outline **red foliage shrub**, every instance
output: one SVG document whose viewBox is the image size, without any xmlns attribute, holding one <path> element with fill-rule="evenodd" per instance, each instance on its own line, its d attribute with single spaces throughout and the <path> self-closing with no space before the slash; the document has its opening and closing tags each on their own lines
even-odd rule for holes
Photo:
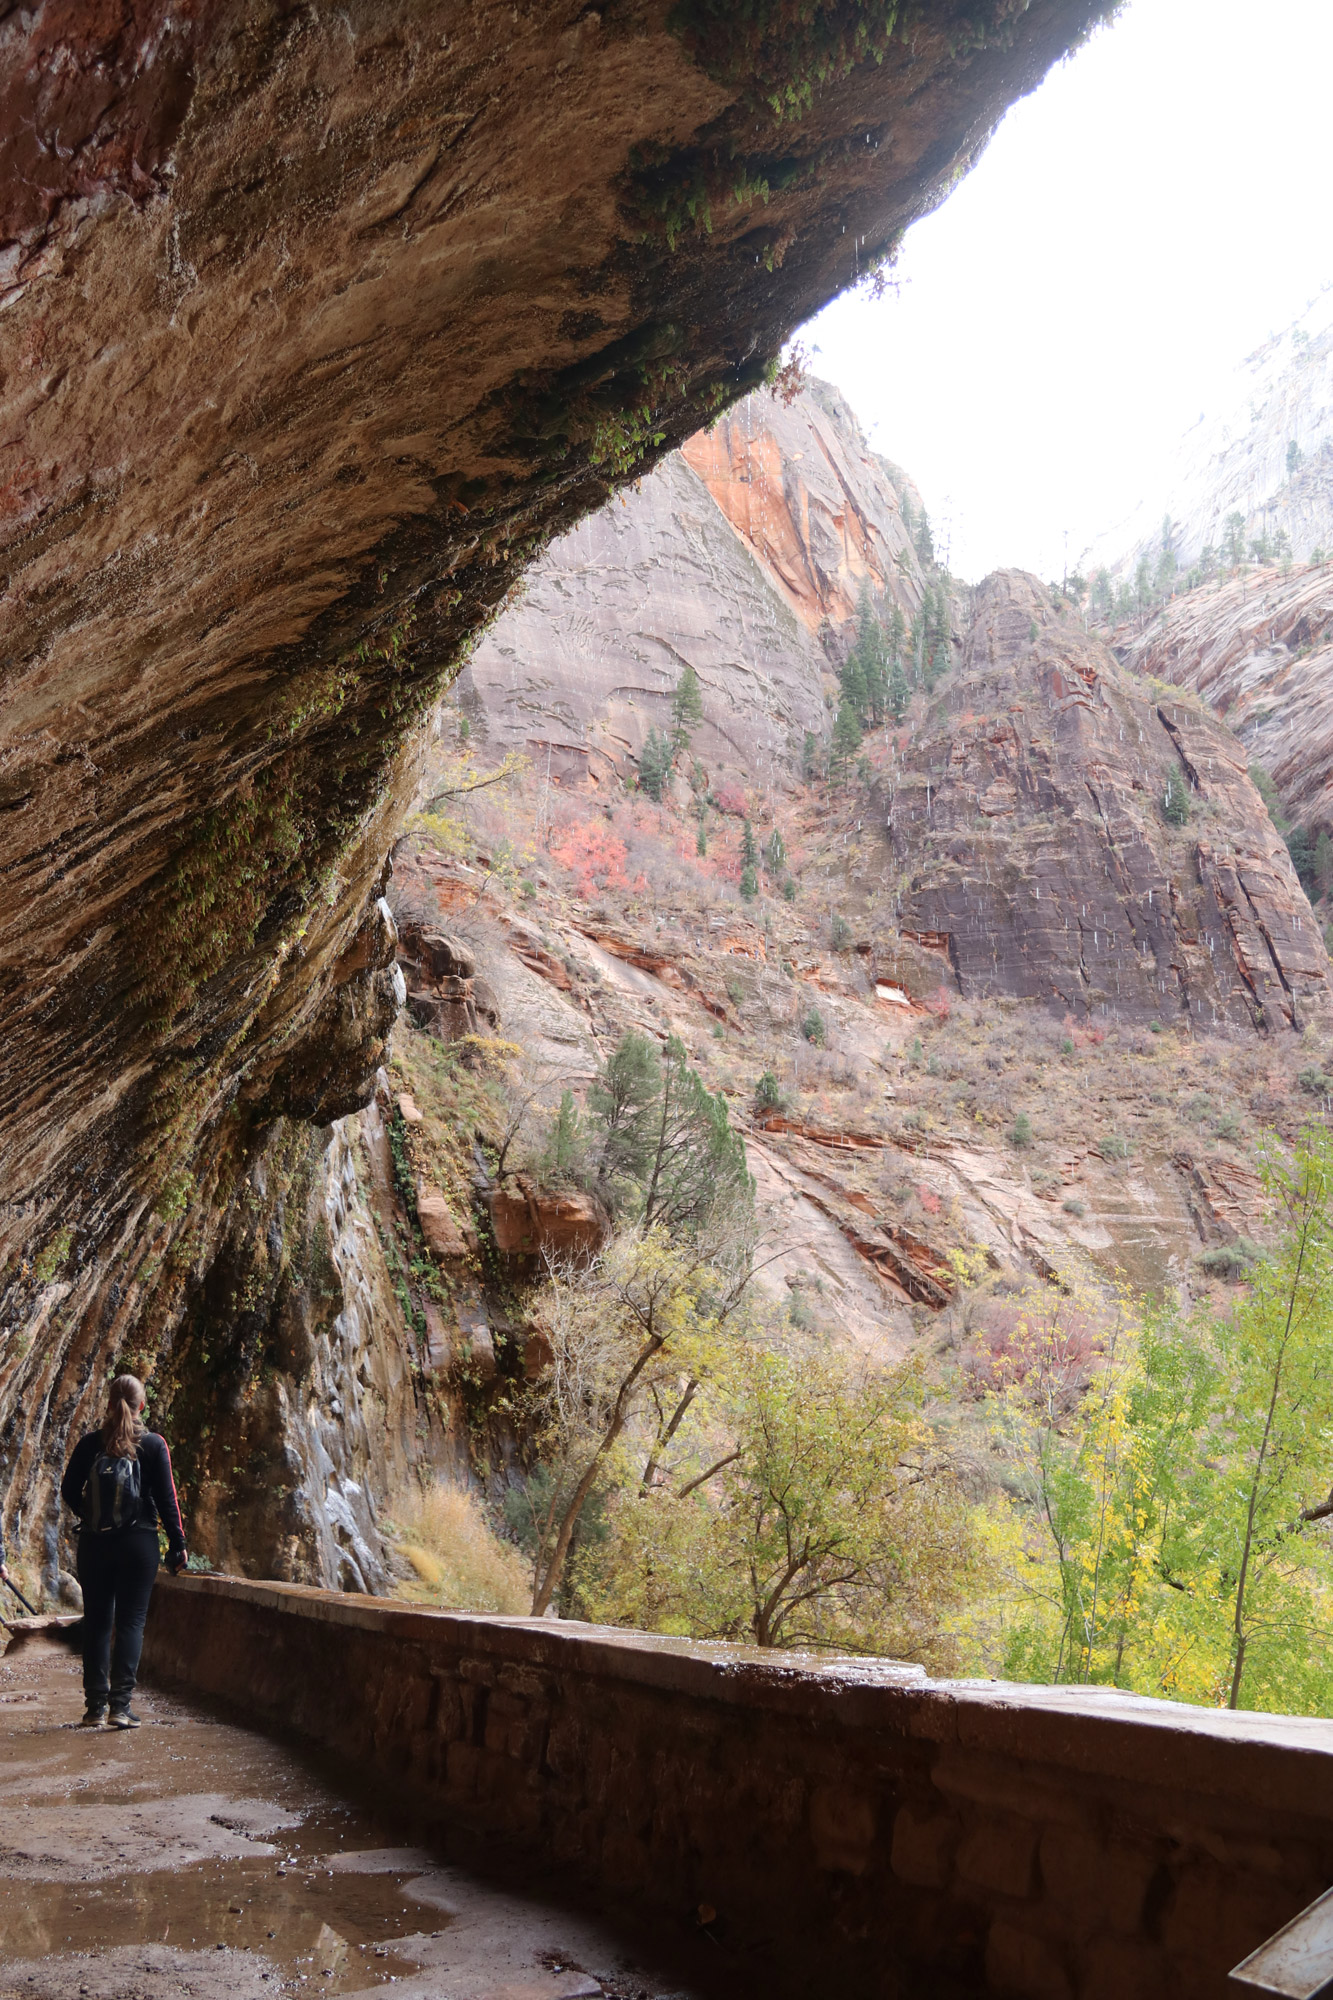
<svg viewBox="0 0 1333 2000">
<path fill-rule="evenodd" d="M 628 890 L 631 884 L 623 869 L 628 849 L 603 819 L 575 822 L 563 828 L 553 837 L 549 851 L 553 859 L 575 876 L 578 892 L 586 898 L 605 890 Z"/>
<path fill-rule="evenodd" d="M 1059 1414 L 1073 1409 L 1085 1391 L 1105 1347 L 1105 1330 L 1094 1312 L 1058 1295 L 1042 1294 L 1028 1297 L 985 1299 L 976 1310 L 972 1337 L 962 1355 L 962 1374 L 973 1396 L 1017 1385 L 1035 1400 L 1051 1405 Z"/>
</svg>

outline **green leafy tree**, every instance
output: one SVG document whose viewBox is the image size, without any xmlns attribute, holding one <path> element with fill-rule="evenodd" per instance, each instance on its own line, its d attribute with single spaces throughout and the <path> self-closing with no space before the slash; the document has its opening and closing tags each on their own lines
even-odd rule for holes
<svg viewBox="0 0 1333 2000">
<path fill-rule="evenodd" d="M 1297 441 L 1293 439 L 1288 442 L 1286 450 L 1286 472 L 1289 480 L 1295 476 L 1303 461 L 1303 454 Z"/>
<path fill-rule="evenodd" d="M 661 1086 L 655 1098 L 643 1111 L 640 1133 L 644 1148 L 641 1176 L 641 1221 L 646 1228 L 658 1223 L 677 1237 L 693 1235 L 707 1224 L 720 1206 L 748 1210 L 753 1200 L 753 1184 L 749 1176 L 743 1140 L 731 1127 L 725 1097 L 712 1094 L 689 1064 L 686 1046 L 674 1035 L 667 1039 L 661 1062 Z"/>
<path fill-rule="evenodd" d="M 691 1453 L 674 1484 L 644 1493 L 624 1490 L 614 1505 L 612 1535 L 592 1567 L 594 1615 L 648 1627 L 775 1646 L 815 1647 L 951 1660 L 941 1629 L 979 1567 L 967 1507 L 950 1469 L 933 1450 L 920 1416 L 920 1377 L 914 1368 L 857 1380 L 831 1355 L 793 1358 L 735 1342 L 718 1374 L 719 1428 L 690 1437 Z"/>
<path fill-rule="evenodd" d="M 1284 838 L 1293 866 L 1301 885 L 1312 898 L 1318 893 L 1315 871 L 1315 841 L 1309 828 L 1295 827 Z"/>
<path fill-rule="evenodd" d="M 672 698 L 673 747 L 677 753 L 689 747 L 692 732 L 702 722 L 704 714 L 702 692 L 695 669 L 688 662 L 683 668 Z"/>
<path fill-rule="evenodd" d="M 1326 1714 L 1333 1699 L 1333 1557 L 1324 1523 L 1333 1518 L 1333 1376 L 1326 1359 L 1333 1326 L 1333 1138 L 1322 1124 L 1301 1136 L 1292 1165 L 1268 1163 L 1265 1180 L 1281 1230 L 1276 1248 L 1259 1260 L 1247 1249 L 1248 1291 L 1234 1308 L 1161 1309 L 1140 1332 L 1123 1306 L 1099 1344 L 1088 1339 L 1097 1314 L 1087 1298 L 1037 1298 L 1007 1357 L 1008 1379 L 995 1397 L 1006 1448 L 1023 1489 L 1029 1571 L 1021 1588 L 1033 1611 L 1015 1627 L 1006 1668 L 1040 1679 L 1098 1681 L 1215 1704 Z"/>
<path fill-rule="evenodd" d="M 539 1464 L 526 1484 L 525 1539 L 534 1561 L 532 1615 L 541 1617 L 562 1590 L 569 1559 L 582 1519 L 624 1474 L 628 1441 L 634 1436 L 648 1454 L 643 1483 L 650 1484 L 655 1460 L 681 1425 L 706 1375 L 716 1366 L 728 1321 L 737 1309 L 750 1275 L 749 1245 L 720 1265 L 705 1246 L 674 1239 L 665 1225 L 620 1233 L 597 1259 L 553 1267 L 537 1302 L 536 1323 L 551 1358 L 530 1395 L 526 1427 L 539 1452 Z"/>
</svg>

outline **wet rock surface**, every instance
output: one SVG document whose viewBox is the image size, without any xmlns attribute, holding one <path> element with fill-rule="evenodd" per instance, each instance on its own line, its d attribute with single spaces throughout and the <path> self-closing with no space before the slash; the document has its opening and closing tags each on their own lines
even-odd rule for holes
<svg viewBox="0 0 1333 2000">
<path fill-rule="evenodd" d="M 144 1688 L 135 1701 L 144 1726 L 132 1735 L 76 1729 L 81 1703 L 78 1663 L 62 1646 L 36 1636 L 11 1647 L 0 1661 L 0 1996 L 42 2000 L 255 2000 L 281 1993 L 361 1994 L 388 1987 L 418 2000 L 544 2000 L 690 2000 L 679 1976 L 645 1964 L 612 1928 L 560 1908 L 535 1889 L 502 1888 L 455 1865 L 447 1826 L 426 1829 L 395 1816 L 392 1797 L 380 1787 L 349 1787 L 329 1759 L 314 1760 L 175 1695 Z"/>
</svg>

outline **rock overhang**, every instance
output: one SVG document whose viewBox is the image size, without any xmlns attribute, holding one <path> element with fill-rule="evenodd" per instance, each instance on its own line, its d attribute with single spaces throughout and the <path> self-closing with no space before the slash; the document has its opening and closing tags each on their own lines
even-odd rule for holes
<svg viewBox="0 0 1333 2000">
<path fill-rule="evenodd" d="M 9 1026 L 0 1072 L 6 1174 L 0 1218 L 6 1436 L 23 1438 L 22 1403 L 63 1433 L 85 1397 L 95 1358 L 134 1337 L 145 1354 L 180 1305 L 168 1251 L 187 1229 L 196 1270 L 276 1117 L 327 1117 L 368 1090 L 387 1001 L 381 965 L 340 980 L 416 777 L 422 716 L 537 547 L 759 380 L 790 329 L 884 253 L 970 162 L 1003 109 L 1108 10 L 1105 0 L 919 6 L 875 47 L 847 38 L 843 9 L 825 9 L 812 44 L 796 6 L 761 10 L 753 49 L 735 42 L 726 10 L 645 4 L 341 9 L 336 16 L 200 0 L 102 19 L 40 5 L 4 25 L 14 143 L 3 261 L 6 435 L 12 440 L 0 527 L 7 590 L 6 719 L 0 755 L 0 959 Z M 342 1067 L 308 1083 L 333 1036 Z"/>
</svg>

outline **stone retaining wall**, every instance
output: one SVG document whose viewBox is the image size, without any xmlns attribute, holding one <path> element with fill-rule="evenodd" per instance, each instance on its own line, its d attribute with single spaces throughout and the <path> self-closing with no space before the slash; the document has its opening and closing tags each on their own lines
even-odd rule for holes
<svg viewBox="0 0 1333 2000">
<path fill-rule="evenodd" d="M 1221 2000 L 1229 1968 L 1333 1881 L 1333 1724 L 1204 1711 L 1101 1691 L 932 1682 L 917 1669 L 884 1662 L 834 1662 L 559 1623 L 434 1612 L 283 1585 L 190 1577 L 160 1582 L 149 1619 L 149 1670 L 224 1697 L 432 1797 L 456 1823 L 570 1863 L 590 1885 L 693 1924 L 708 1905 L 729 1945 L 754 1954 L 764 1992 L 820 2000 L 957 2000 L 986 1993 L 1042 2000 Z"/>
</svg>

